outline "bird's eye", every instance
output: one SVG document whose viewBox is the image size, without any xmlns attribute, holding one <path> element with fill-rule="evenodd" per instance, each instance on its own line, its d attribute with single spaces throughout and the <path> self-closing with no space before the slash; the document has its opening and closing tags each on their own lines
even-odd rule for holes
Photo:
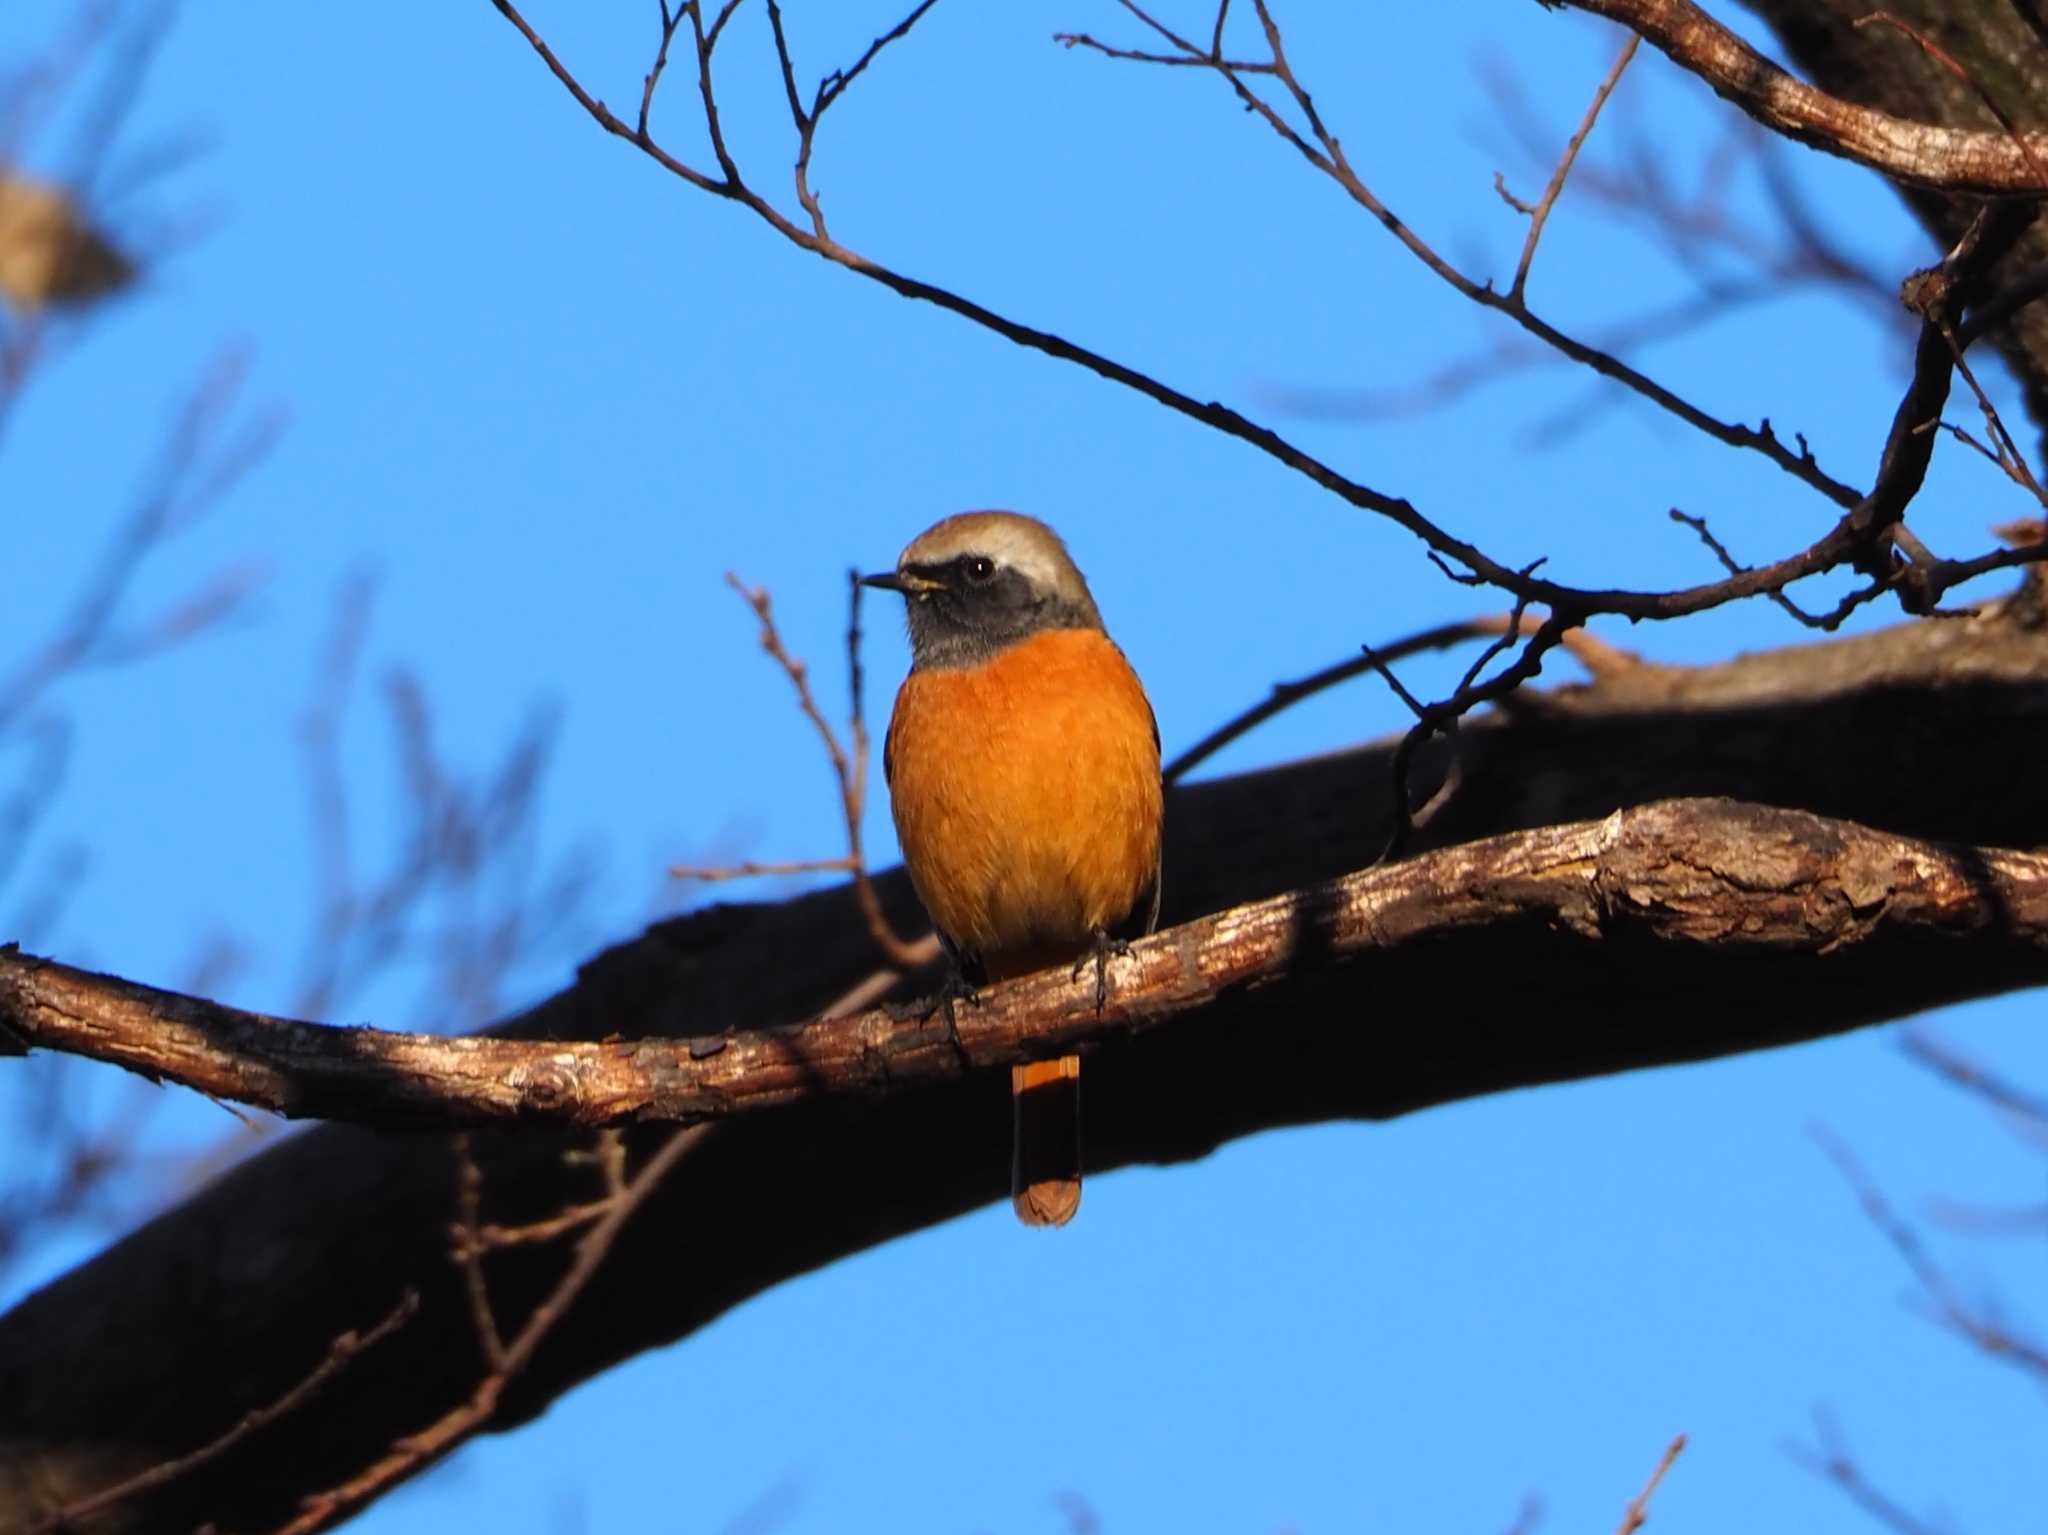
<svg viewBox="0 0 2048 1535">
<path fill-rule="evenodd" d="M 967 578 L 972 582 L 979 583 L 988 581 L 994 575 L 995 569 L 994 561 L 986 557 L 971 557 L 965 561 L 964 567 Z"/>
</svg>

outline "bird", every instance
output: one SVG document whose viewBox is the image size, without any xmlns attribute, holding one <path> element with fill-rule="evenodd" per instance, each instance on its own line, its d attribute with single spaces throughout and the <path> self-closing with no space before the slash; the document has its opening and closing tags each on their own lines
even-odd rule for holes
<svg viewBox="0 0 2048 1535">
<path fill-rule="evenodd" d="M 1158 924 L 1163 800 L 1157 720 L 1141 681 L 1106 629 L 1086 581 L 1059 536 L 1042 520 L 1012 512 L 979 511 L 948 516 L 911 540 L 890 572 L 862 577 L 863 584 L 902 594 L 913 660 L 894 703 L 883 758 L 893 817 L 910 880 L 954 964 L 944 1005 L 984 984 L 1068 963 L 1077 982 L 1093 959 L 1098 1011 L 1107 997 L 1109 957 Z M 1062 1226 L 1074 1216 L 1081 1194 L 1080 1059 L 1070 1056 L 1013 1067 L 1012 1205 L 1026 1226 Z"/>
</svg>

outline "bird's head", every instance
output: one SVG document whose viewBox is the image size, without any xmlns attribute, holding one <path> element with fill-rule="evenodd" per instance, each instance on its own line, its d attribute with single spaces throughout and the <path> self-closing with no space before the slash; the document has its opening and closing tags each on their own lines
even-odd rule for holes
<svg viewBox="0 0 2048 1535">
<path fill-rule="evenodd" d="M 903 551 L 893 571 L 861 578 L 864 584 L 900 593 L 905 599 L 915 668 L 974 666 L 1033 634 L 1049 629 L 1104 628 L 1086 583 L 1057 534 L 1041 521 L 1018 513 L 971 512 L 946 518 L 919 535 Z"/>
</svg>

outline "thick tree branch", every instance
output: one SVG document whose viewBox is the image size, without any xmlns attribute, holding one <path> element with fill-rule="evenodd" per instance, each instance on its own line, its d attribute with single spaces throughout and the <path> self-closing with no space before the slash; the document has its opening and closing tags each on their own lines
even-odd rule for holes
<svg viewBox="0 0 2048 1535">
<path fill-rule="evenodd" d="M 1308 1009 L 1292 989 L 1313 983 L 1325 1027 L 1338 1028 L 1375 990 L 1373 964 L 1448 942 L 1469 946 L 1533 928 L 1549 934 L 1551 984 L 1577 990 L 1618 965 L 1615 946 L 1671 943 L 1726 955 L 1807 953 L 1826 967 L 1887 966 L 1860 945 L 1924 963 L 1926 943 L 2037 952 L 2038 962 L 2000 966 L 1989 986 L 1952 967 L 1954 996 L 2048 981 L 2048 855 L 1941 846 L 1798 813 L 1711 800 L 1666 802 L 1594 822 L 1506 834 L 1239 907 L 1176 927 L 1135 946 L 1104 1009 L 1060 968 L 992 989 L 949 1030 L 940 1018 L 894 1020 L 884 1011 L 681 1041 L 589 1042 L 456 1038 L 339 1028 L 265 1017 L 0 950 L 0 1023 L 31 1046 L 70 1050 L 278 1113 L 376 1124 L 457 1127 L 503 1120 L 586 1127 L 646 1120 L 699 1122 L 842 1095 L 901 1094 L 1017 1062 L 1105 1046 L 1158 1029 L 1243 1027 L 1276 1008 Z M 1342 993 L 1308 976 L 1334 967 L 1348 973 Z M 1785 1035 L 1804 1038 L 1812 1024 L 1786 1017 Z M 1662 1046 L 1652 1029 L 1643 1042 L 1653 1059 Z M 1922 987 L 1900 997 L 1925 1003 Z"/>
<path fill-rule="evenodd" d="M 1104 1039 L 1087 1068 L 1091 1168 L 1187 1160 L 1237 1135 L 1334 1116 L 1380 1118 L 1460 1097 L 1826 1032 L 2039 978 L 2043 950 L 2001 915 L 1969 936 L 1942 925 L 1921 896 L 1887 908 L 1897 865 L 1830 854 L 1837 877 L 1814 884 L 1815 916 L 1785 902 L 1773 921 L 1834 923 L 1845 940 L 1825 955 L 1697 934 L 1736 860 L 1786 858 L 1772 888 L 1793 889 L 1806 844 L 1782 828 L 1813 823 L 1756 812 L 1767 831 L 1678 865 L 1636 905 L 1630 880 L 1593 886 L 1576 910 L 1626 925 L 1594 936 L 1541 914 L 1561 909 L 1496 868 L 1495 896 L 1526 901 L 1527 921 L 1447 928 L 1347 956 L 1319 951 L 1318 935 L 1344 936 L 1335 914 L 1304 910 L 1289 982 L 1240 989 L 1164 1027 Z M 0 1318 L 0 1530 L 10 1534 L 59 1507 L 207 1444 L 308 1377 L 342 1333 L 374 1325 L 413 1287 L 423 1313 L 302 1411 L 275 1420 L 228 1455 L 107 1511 L 83 1530 L 264 1529 L 285 1522 L 306 1496 L 345 1484 L 475 1394 L 481 1366 L 462 1267 L 449 1256 L 461 1173 L 448 1139 L 332 1125 L 290 1138 Z M 1882 829 L 1913 844 L 1905 870 L 1948 856 L 1953 879 L 2010 902 L 2019 864 L 1930 853 L 1923 844 L 2048 844 L 2048 812 L 2034 769 L 2048 752 L 2048 633 L 2028 593 L 1977 622 L 1933 621 L 1698 669 L 1611 667 L 1593 685 L 1518 695 L 1461 729 L 1462 786 L 1417 838 L 1424 849 L 1605 816 L 1620 806 L 1677 795 L 1738 793 Z M 789 1277 L 1001 1198 L 1007 1189 L 1007 1079 L 999 1069 L 871 1096 L 859 1091 L 707 1125 L 498 1404 L 492 1430 L 531 1418 L 572 1385 L 639 1351 L 670 1342 Z M 873 939 L 844 886 L 775 906 L 718 907 L 672 922 L 588 962 L 572 987 L 497 1032 L 526 1039 L 736 1034 L 812 1015 L 874 971 Z M 1335 880 L 1368 860 L 1386 835 L 1389 744 L 1177 790 L 1169 805 L 1169 923 Z M 472 1134 L 488 1229 L 575 1234 L 592 1196 L 588 1134 L 525 1127 Z M 490 1298 L 503 1336 L 514 1337 L 567 1271 L 564 1243 L 535 1239 L 493 1250 Z M 916 908 L 899 870 L 875 881 L 892 921 L 907 922 Z M 626 1154 L 641 1167 L 668 1130 L 627 1131 Z M 1418 794 L 1448 756 L 1440 742 L 1418 760 Z M 1474 889 L 1456 886 L 1431 899 L 1470 903 Z"/>
<path fill-rule="evenodd" d="M 1908 23 L 1916 36 L 1933 38 L 1962 71 L 1961 77 L 1893 28 L 1863 25 L 1876 8 L 1869 0 L 1746 0 L 1747 7 L 1769 23 L 1792 63 L 1816 85 L 1838 97 L 1891 115 L 1963 130 L 1989 132 L 2000 125 L 1984 104 L 1988 97 L 2020 131 L 2038 138 L 2048 127 L 2048 48 L 2043 47 L 2036 0 L 1888 0 L 1883 11 Z M 2021 380 L 2035 425 L 2048 424 L 2048 306 L 2021 307 L 2048 266 L 2048 228 L 2037 225 L 1991 275 L 1995 297 L 1958 339 L 1972 339 L 1982 326 L 1996 327 L 1998 343 Z M 1957 241 L 1975 212 L 1971 201 L 1919 186 L 1903 185 L 1903 197 L 1943 248 Z"/>
<path fill-rule="evenodd" d="M 1808 85 L 1771 62 L 1689 0 L 1549 0 L 1618 21 L 1766 127 L 1818 149 L 1847 158 L 1906 183 L 1944 191 L 1993 196 L 2043 196 L 2048 188 L 2039 166 L 2048 159 L 2048 135 L 1966 130 L 1892 116 Z"/>
</svg>

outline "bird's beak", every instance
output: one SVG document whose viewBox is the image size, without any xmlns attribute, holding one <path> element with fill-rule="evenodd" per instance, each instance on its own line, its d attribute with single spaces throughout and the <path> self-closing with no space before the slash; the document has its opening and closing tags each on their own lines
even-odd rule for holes
<svg viewBox="0 0 2048 1535">
<path fill-rule="evenodd" d="M 861 577 L 861 584 L 868 586 L 897 592 L 907 597 L 938 589 L 944 584 L 906 571 L 891 571 Z"/>
</svg>

